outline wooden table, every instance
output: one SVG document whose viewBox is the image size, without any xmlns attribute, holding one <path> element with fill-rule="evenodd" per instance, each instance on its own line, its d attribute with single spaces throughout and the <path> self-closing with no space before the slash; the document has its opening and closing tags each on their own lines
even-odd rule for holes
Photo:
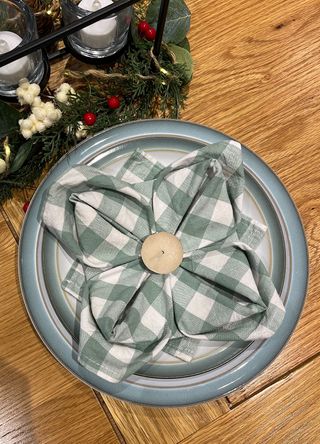
<svg viewBox="0 0 320 444">
<path fill-rule="evenodd" d="M 307 301 L 299 324 L 289 343 L 272 365 L 250 384 L 227 397 L 191 408 L 159 409 L 142 407 L 119 401 L 95 392 L 77 380 L 51 356 L 33 330 L 21 300 L 17 274 L 17 247 L 23 214 L 22 203 L 33 194 L 33 189 L 19 193 L 2 207 L 0 218 L 0 268 L 1 272 L 0 341 L 0 443 L 69 443 L 171 443 L 320 443 L 320 330 L 319 274 L 320 140 L 319 130 L 320 108 L 320 18 L 319 3 L 314 0 L 271 0 L 265 3 L 258 0 L 188 0 L 193 15 L 190 37 L 195 69 L 189 100 L 183 118 L 208 125 L 237 138 L 260 155 L 280 177 L 293 197 L 300 212 L 308 237 L 310 257 L 310 282 Z"/>
</svg>

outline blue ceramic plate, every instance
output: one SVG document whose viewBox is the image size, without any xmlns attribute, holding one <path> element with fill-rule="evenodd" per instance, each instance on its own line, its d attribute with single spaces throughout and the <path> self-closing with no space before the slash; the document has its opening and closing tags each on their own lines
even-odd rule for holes
<svg viewBox="0 0 320 444">
<path fill-rule="evenodd" d="M 72 261 L 41 224 L 41 213 L 48 187 L 75 164 L 81 163 L 93 165 L 111 174 L 115 174 L 133 150 L 139 147 L 149 152 L 164 164 L 170 163 L 188 152 L 210 143 L 228 139 L 224 134 L 208 128 L 188 122 L 169 120 L 150 120 L 121 125 L 105 131 L 80 144 L 52 169 L 35 194 L 28 211 L 22 231 L 19 254 L 19 264 L 20 280 L 25 303 L 31 319 L 42 340 L 57 359 L 80 379 L 98 390 L 122 399 L 157 406 L 188 405 L 222 396 L 251 380 L 271 362 L 284 346 L 298 321 L 306 293 L 308 274 L 307 247 L 303 230 L 297 211 L 289 195 L 275 174 L 253 153 L 243 146 L 246 183 L 244 211 L 268 226 L 268 233 L 258 251 L 270 272 L 287 310 L 284 322 L 274 336 L 266 341 L 218 343 L 201 342 L 196 357 L 191 363 L 185 363 L 164 353 L 125 381 L 118 384 L 109 383 L 79 365 L 77 359 L 79 324 L 79 307 L 74 299 L 62 291 L 60 284 Z"/>
</svg>

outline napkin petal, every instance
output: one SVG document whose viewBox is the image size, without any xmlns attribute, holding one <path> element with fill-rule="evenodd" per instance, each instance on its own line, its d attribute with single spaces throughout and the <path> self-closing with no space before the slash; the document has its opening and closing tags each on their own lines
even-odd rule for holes
<svg viewBox="0 0 320 444">
<path fill-rule="evenodd" d="M 232 246 L 217 250 L 196 252 L 182 262 L 177 281 L 172 290 L 174 302 L 174 308 L 179 327 L 184 335 L 200 339 L 229 340 L 246 340 L 261 339 L 269 337 L 277 330 L 284 317 L 284 308 L 279 296 L 262 262 L 253 250 L 244 243 L 236 242 Z M 176 313 L 180 310 L 180 306 L 185 306 L 184 310 L 178 319 Z M 186 282 L 188 286 L 192 285 L 192 291 L 186 296 L 187 291 Z"/>
<path fill-rule="evenodd" d="M 218 144 L 210 145 L 198 151 L 200 156 L 208 156 L 214 160 L 211 165 L 194 201 L 190 206 L 182 221 L 176 234 L 181 241 L 185 252 L 189 252 L 222 240 L 230 236 L 241 219 L 241 214 L 242 200 L 244 185 L 244 174 L 241 155 L 241 145 L 233 141 Z"/>
<path fill-rule="evenodd" d="M 176 276 L 177 280 L 172 290 L 174 305 L 174 310 L 177 326 L 182 335 L 189 338 L 222 341 L 229 341 L 246 340 L 250 333 L 255 330 L 262 317 L 263 309 L 262 307 L 253 303 L 248 303 L 240 304 L 226 291 L 221 290 L 192 272 L 183 268 L 179 268 Z M 191 285 L 192 291 L 189 290 Z"/>
<path fill-rule="evenodd" d="M 176 234 L 182 244 L 185 253 L 199 249 L 227 238 L 235 232 L 235 225 L 233 205 L 230 201 L 226 181 L 221 166 L 218 163 L 213 170 L 213 177 L 208 179 L 203 185 L 195 202 L 189 209 L 182 222 Z"/>
<path fill-rule="evenodd" d="M 94 207 L 94 203 L 98 198 L 102 203 L 103 199 L 103 194 L 97 191 L 82 193 L 76 200 L 74 194 L 71 197 L 75 203 L 74 208 L 74 215 L 75 227 L 80 248 L 83 254 L 83 259 L 84 263 L 92 267 L 105 268 L 112 268 L 118 265 L 123 264 L 138 257 L 141 248 L 141 244 L 140 240 L 133 237 L 133 235 L 118 224 L 106 217 L 103 212 L 103 205 Z"/>
<path fill-rule="evenodd" d="M 157 231 L 168 231 L 172 233 L 177 233 L 183 244 L 185 251 L 192 251 L 229 235 L 235 225 L 240 219 L 244 176 L 241 157 L 241 144 L 232 141 L 213 144 L 190 153 L 178 160 L 168 167 L 164 168 L 155 180 L 153 199 L 153 208 Z"/>
<path fill-rule="evenodd" d="M 153 203 L 153 209 L 156 226 L 156 231 L 165 231 L 174 234 L 197 194 L 199 189 L 207 175 L 207 171 L 211 164 L 212 160 L 211 156 L 204 156 L 201 152 L 197 151 L 189 154 L 170 166 L 163 169 L 159 176 L 154 180 Z"/>
<path fill-rule="evenodd" d="M 124 180 L 130 183 L 138 183 L 157 178 L 163 170 L 164 166 L 147 152 L 141 149 L 136 149 L 129 157 L 117 175 L 119 179 Z M 237 225 L 237 232 L 239 240 L 244 242 L 254 249 L 259 245 L 267 229 L 267 227 L 243 214 L 242 213 L 240 221 Z M 232 156 L 237 158 L 239 153 L 239 144 L 232 142 L 230 148 L 229 144 L 223 158 L 225 163 L 228 163 L 228 161 Z M 242 186 L 238 193 L 233 192 L 233 199 L 238 208 L 239 212 L 242 208 L 242 194 L 243 188 Z M 230 178 L 230 170 L 228 170 L 227 176 L 229 177 L 228 184 L 235 180 L 235 177 Z M 237 188 L 237 183 L 234 183 L 234 188 Z M 239 173 L 242 177 L 242 172 L 240 168 Z M 197 244 L 199 241 L 197 238 L 196 240 Z M 203 148 L 203 150 L 207 150 L 207 148 Z M 215 145 L 213 150 L 216 150 Z M 209 150 L 213 148 L 210 146 Z M 237 170 L 238 168 L 233 168 Z"/>
<path fill-rule="evenodd" d="M 77 202 L 82 202 L 90 206 L 118 230 L 122 227 L 123 233 L 137 239 L 142 239 L 150 233 L 150 226 L 154 226 L 154 220 L 150 204 L 152 186 L 147 183 L 131 185 L 91 167 L 79 165 L 64 174 L 57 183 L 53 184 L 49 190 L 43 213 L 43 221 L 49 229 L 71 255 L 85 263 L 86 258 L 81 249 L 75 227 L 75 218 L 74 207 Z"/>
<path fill-rule="evenodd" d="M 267 308 L 261 321 L 255 330 L 249 336 L 246 340 L 254 340 L 272 336 L 277 330 L 283 321 L 285 314 L 285 308 L 283 303 L 263 262 L 252 248 L 249 247 L 248 244 L 239 241 L 234 244 L 234 246 L 246 255 L 260 294 L 263 301 Z"/>
<path fill-rule="evenodd" d="M 171 329 L 169 319 L 173 319 L 172 301 L 170 294 L 166 276 L 147 273 L 138 259 L 125 265 L 101 273 L 88 281 L 82 299 L 79 362 L 99 375 L 114 382 L 119 381 L 135 371 L 159 353 L 164 347 L 171 336 Z"/>
</svg>

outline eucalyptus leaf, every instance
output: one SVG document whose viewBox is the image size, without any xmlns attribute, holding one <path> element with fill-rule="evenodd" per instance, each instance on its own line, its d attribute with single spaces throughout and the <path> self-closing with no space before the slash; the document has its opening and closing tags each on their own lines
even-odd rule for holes
<svg viewBox="0 0 320 444">
<path fill-rule="evenodd" d="M 19 128 L 18 121 L 21 117 L 19 112 L 13 107 L 4 102 L 0 101 L 0 138 L 1 138 L 5 137 L 8 133 L 14 130 Z"/>
<path fill-rule="evenodd" d="M 185 49 L 190 52 L 190 44 L 188 38 L 186 37 L 185 39 L 178 43 L 178 47 L 179 46 Z"/>
<path fill-rule="evenodd" d="M 21 145 L 17 153 L 9 170 L 9 174 L 14 173 L 20 169 L 32 154 L 33 148 L 34 143 L 30 140 Z"/>
<path fill-rule="evenodd" d="M 182 41 L 183 41 L 189 31 L 190 27 L 190 18 L 191 14 L 187 6 L 183 0 L 171 0 L 169 4 L 167 17 L 166 20 L 163 37 L 163 41 L 167 43 L 173 43 L 177 44 Z M 158 18 L 161 0 L 155 0 L 150 3 L 147 13 L 146 19 L 150 24 L 151 26 L 156 27 Z"/>
<path fill-rule="evenodd" d="M 185 72 L 186 82 L 188 82 L 191 80 L 193 73 L 193 63 L 192 58 L 190 52 L 183 48 L 179 46 L 173 44 L 169 44 L 168 46 L 169 50 L 173 53 L 175 59 L 175 63 L 178 64 L 183 65 L 185 69 Z"/>
</svg>

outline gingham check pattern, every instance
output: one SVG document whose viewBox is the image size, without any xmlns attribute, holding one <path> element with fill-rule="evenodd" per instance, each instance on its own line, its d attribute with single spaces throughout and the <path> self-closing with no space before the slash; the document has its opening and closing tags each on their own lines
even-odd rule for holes
<svg viewBox="0 0 320 444">
<path fill-rule="evenodd" d="M 133 153 L 115 178 L 91 167 L 80 165 L 72 169 L 50 188 L 43 215 L 44 223 L 76 261 L 63 283 L 64 288 L 81 300 L 80 338 L 78 358 L 80 363 L 96 374 L 112 382 L 118 382 L 139 369 L 163 350 L 187 361 L 191 360 L 200 339 L 228 341 L 243 340 L 248 341 L 269 337 L 277 330 L 284 316 L 284 307 L 264 266 L 254 251 L 265 233 L 265 227 L 242 214 L 244 175 L 240 145 L 233 141 L 213 144 L 192 152 L 165 168 L 148 154 L 138 150 Z M 143 240 L 149 235 L 163 230 L 176 235 L 182 242 L 185 255 L 180 267 L 168 275 L 161 275 L 150 272 L 141 261 L 140 253 Z"/>
</svg>

